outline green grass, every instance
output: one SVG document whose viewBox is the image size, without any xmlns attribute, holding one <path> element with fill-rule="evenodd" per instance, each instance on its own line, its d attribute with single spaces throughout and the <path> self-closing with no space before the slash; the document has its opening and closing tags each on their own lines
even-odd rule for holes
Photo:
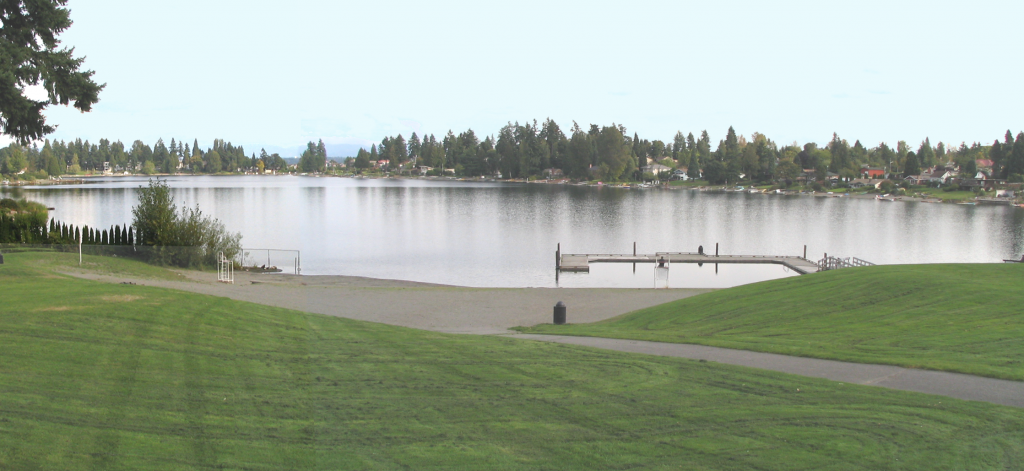
<svg viewBox="0 0 1024 471">
<path fill-rule="evenodd" d="M 449 335 L 310 314 L 151 287 L 104 284 L 51 274 L 38 254 L 11 254 L 0 268 L 0 469 L 584 469 L 1008 469 L 1024 463 L 1024 410 L 682 359 L 646 356 L 497 337 Z"/>
<path fill-rule="evenodd" d="M 880 266 L 839 270 L 759 283 L 709 293 L 646 309 L 597 323 L 559 326 L 541 325 L 520 330 L 536 333 L 606 337 L 697 344 L 811 357 L 949 371 L 1024 381 L 1024 264 L 935 264 Z"/>
<path fill-rule="evenodd" d="M 79 266 L 79 256 L 77 252 L 63 252 L 33 248 L 24 253 L 31 254 L 19 259 L 25 264 L 36 269 L 52 272 L 67 273 L 77 273 L 84 272 L 98 275 L 132 277 L 177 281 L 186 280 L 177 272 L 185 270 L 152 265 L 125 258 L 107 256 L 83 255 Z"/>
<path fill-rule="evenodd" d="M 947 192 L 940 189 L 931 188 L 926 190 L 922 190 L 921 193 L 928 196 L 941 199 L 945 201 L 963 201 L 975 199 L 978 195 L 971 191 L 953 191 Z"/>
</svg>

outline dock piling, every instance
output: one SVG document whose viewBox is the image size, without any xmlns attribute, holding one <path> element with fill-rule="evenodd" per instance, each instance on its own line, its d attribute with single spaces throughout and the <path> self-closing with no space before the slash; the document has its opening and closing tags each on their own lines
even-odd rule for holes
<svg viewBox="0 0 1024 471">
<path fill-rule="evenodd" d="M 557 244 L 556 253 L 556 270 L 560 269 L 561 258 L 560 257 L 560 243 Z"/>
<path fill-rule="evenodd" d="M 808 246 L 804 245 L 803 256 L 804 259 L 808 258 L 807 257 L 807 247 Z"/>
<path fill-rule="evenodd" d="M 716 251 L 715 256 L 718 257 L 719 255 L 719 243 L 716 242 Z M 717 270 L 716 268 L 716 272 L 717 274 Z"/>
</svg>

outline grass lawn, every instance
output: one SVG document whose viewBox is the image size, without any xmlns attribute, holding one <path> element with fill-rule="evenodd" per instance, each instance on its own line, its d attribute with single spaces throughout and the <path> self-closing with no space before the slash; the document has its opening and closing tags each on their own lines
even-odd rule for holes
<svg viewBox="0 0 1024 471">
<path fill-rule="evenodd" d="M 947 192 L 940 189 L 931 188 L 920 191 L 922 192 L 920 193 L 944 200 L 966 201 L 975 199 L 978 195 L 971 191 L 953 191 Z"/>
<path fill-rule="evenodd" d="M 489 336 L 449 335 L 316 315 L 159 288 L 97 283 L 53 274 L 53 255 L 9 254 L 0 277 L 0 469 L 598 469 L 1008 469 L 1024 463 L 1024 409 L 861 386 L 682 359 L 654 357 Z"/>
<path fill-rule="evenodd" d="M 884 364 L 957 372 L 1024 381 L 1024 264 L 936 264 L 932 265 L 894 265 L 846 269 L 752 284 L 705 294 L 635 312 L 593 324 L 555 326 L 543 325 L 520 329 L 527 332 L 621 338 L 697 344 L 866 363 Z"/>
</svg>

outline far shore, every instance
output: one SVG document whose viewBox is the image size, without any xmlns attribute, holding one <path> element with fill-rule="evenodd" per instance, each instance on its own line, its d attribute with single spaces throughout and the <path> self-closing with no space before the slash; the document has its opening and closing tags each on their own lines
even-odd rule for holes
<svg viewBox="0 0 1024 471">
<path fill-rule="evenodd" d="M 651 190 L 652 189 L 701 191 L 708 192 L 731 192 L 785 196 L 801 196 L 879 200 L 890 202 L 902 202 L 966 204 L 1005 205 L 1024 207 L 1021 198 L 993 198 L 979 197 L 968 200 L 958 199 L 946 199 L 933 196 L 887 194 L 857 192 L 851 193 L 846 188 L 836 188 L 829 191 L 816 191 L 804 189 L 782 189 L 777 191 L 768 189 L 744 187 L 738 188 L 734 185 L 705 185 L 701 186 L 660 184 L 656 185 L 632 182 L 625 183 L 573 182 L 567 179 L 532 180 L 522 179 L 497 179 L 490 177 L 455 177 L 400 175 L 350 175 L 318 174 L 314 175 L 290 173 L 270 174 L 231 173 L 213 174 L 157 174 L 69 175 L 47 180 L 23 181 L 4 181 L 3 186 L 19 187 L 32 186 L 87 184 L 87 179 L 116 177 L 120 178 L 141 177 L 169 177 L 250 176 L 269 177 L 300 176 L 318 178 L 402 179 L 477 183 L 481 182 L 500 183 L 566 185 L 602 188 Z"/>
</svg>

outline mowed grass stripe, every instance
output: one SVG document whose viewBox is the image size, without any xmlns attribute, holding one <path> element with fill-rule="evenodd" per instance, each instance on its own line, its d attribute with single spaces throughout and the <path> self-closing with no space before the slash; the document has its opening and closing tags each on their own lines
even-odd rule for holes
<svg viewBox="0 0 1024 471">
<path fill-rule="evenodd" d="M 1018 466 L 1024 456 L 1024 410 L 833 382 L 737 367 L 495 337 L 449 335 L 309 314 L 207 296 L 141 286 L 113 285 L 55 276 L 31 263 L 32 255 L 17 254 L 1 267 L 0 359 L 0 469 L 628 469 L 632 468 L 737 469 L 1003 469 Z"/>
<path fill-rule="evenodd" d="M 934 265 L 895 265 L 845 269 L 748 285 L 705 294 L 638 311 L 597 323 L 559 326 L 541 325 L 519 329 L 525 332 L 604 337 L 695 344 L 857 362 L 940 370 L 1024 381 L 1024 264 L 938 264 Z"/>
</svg>

